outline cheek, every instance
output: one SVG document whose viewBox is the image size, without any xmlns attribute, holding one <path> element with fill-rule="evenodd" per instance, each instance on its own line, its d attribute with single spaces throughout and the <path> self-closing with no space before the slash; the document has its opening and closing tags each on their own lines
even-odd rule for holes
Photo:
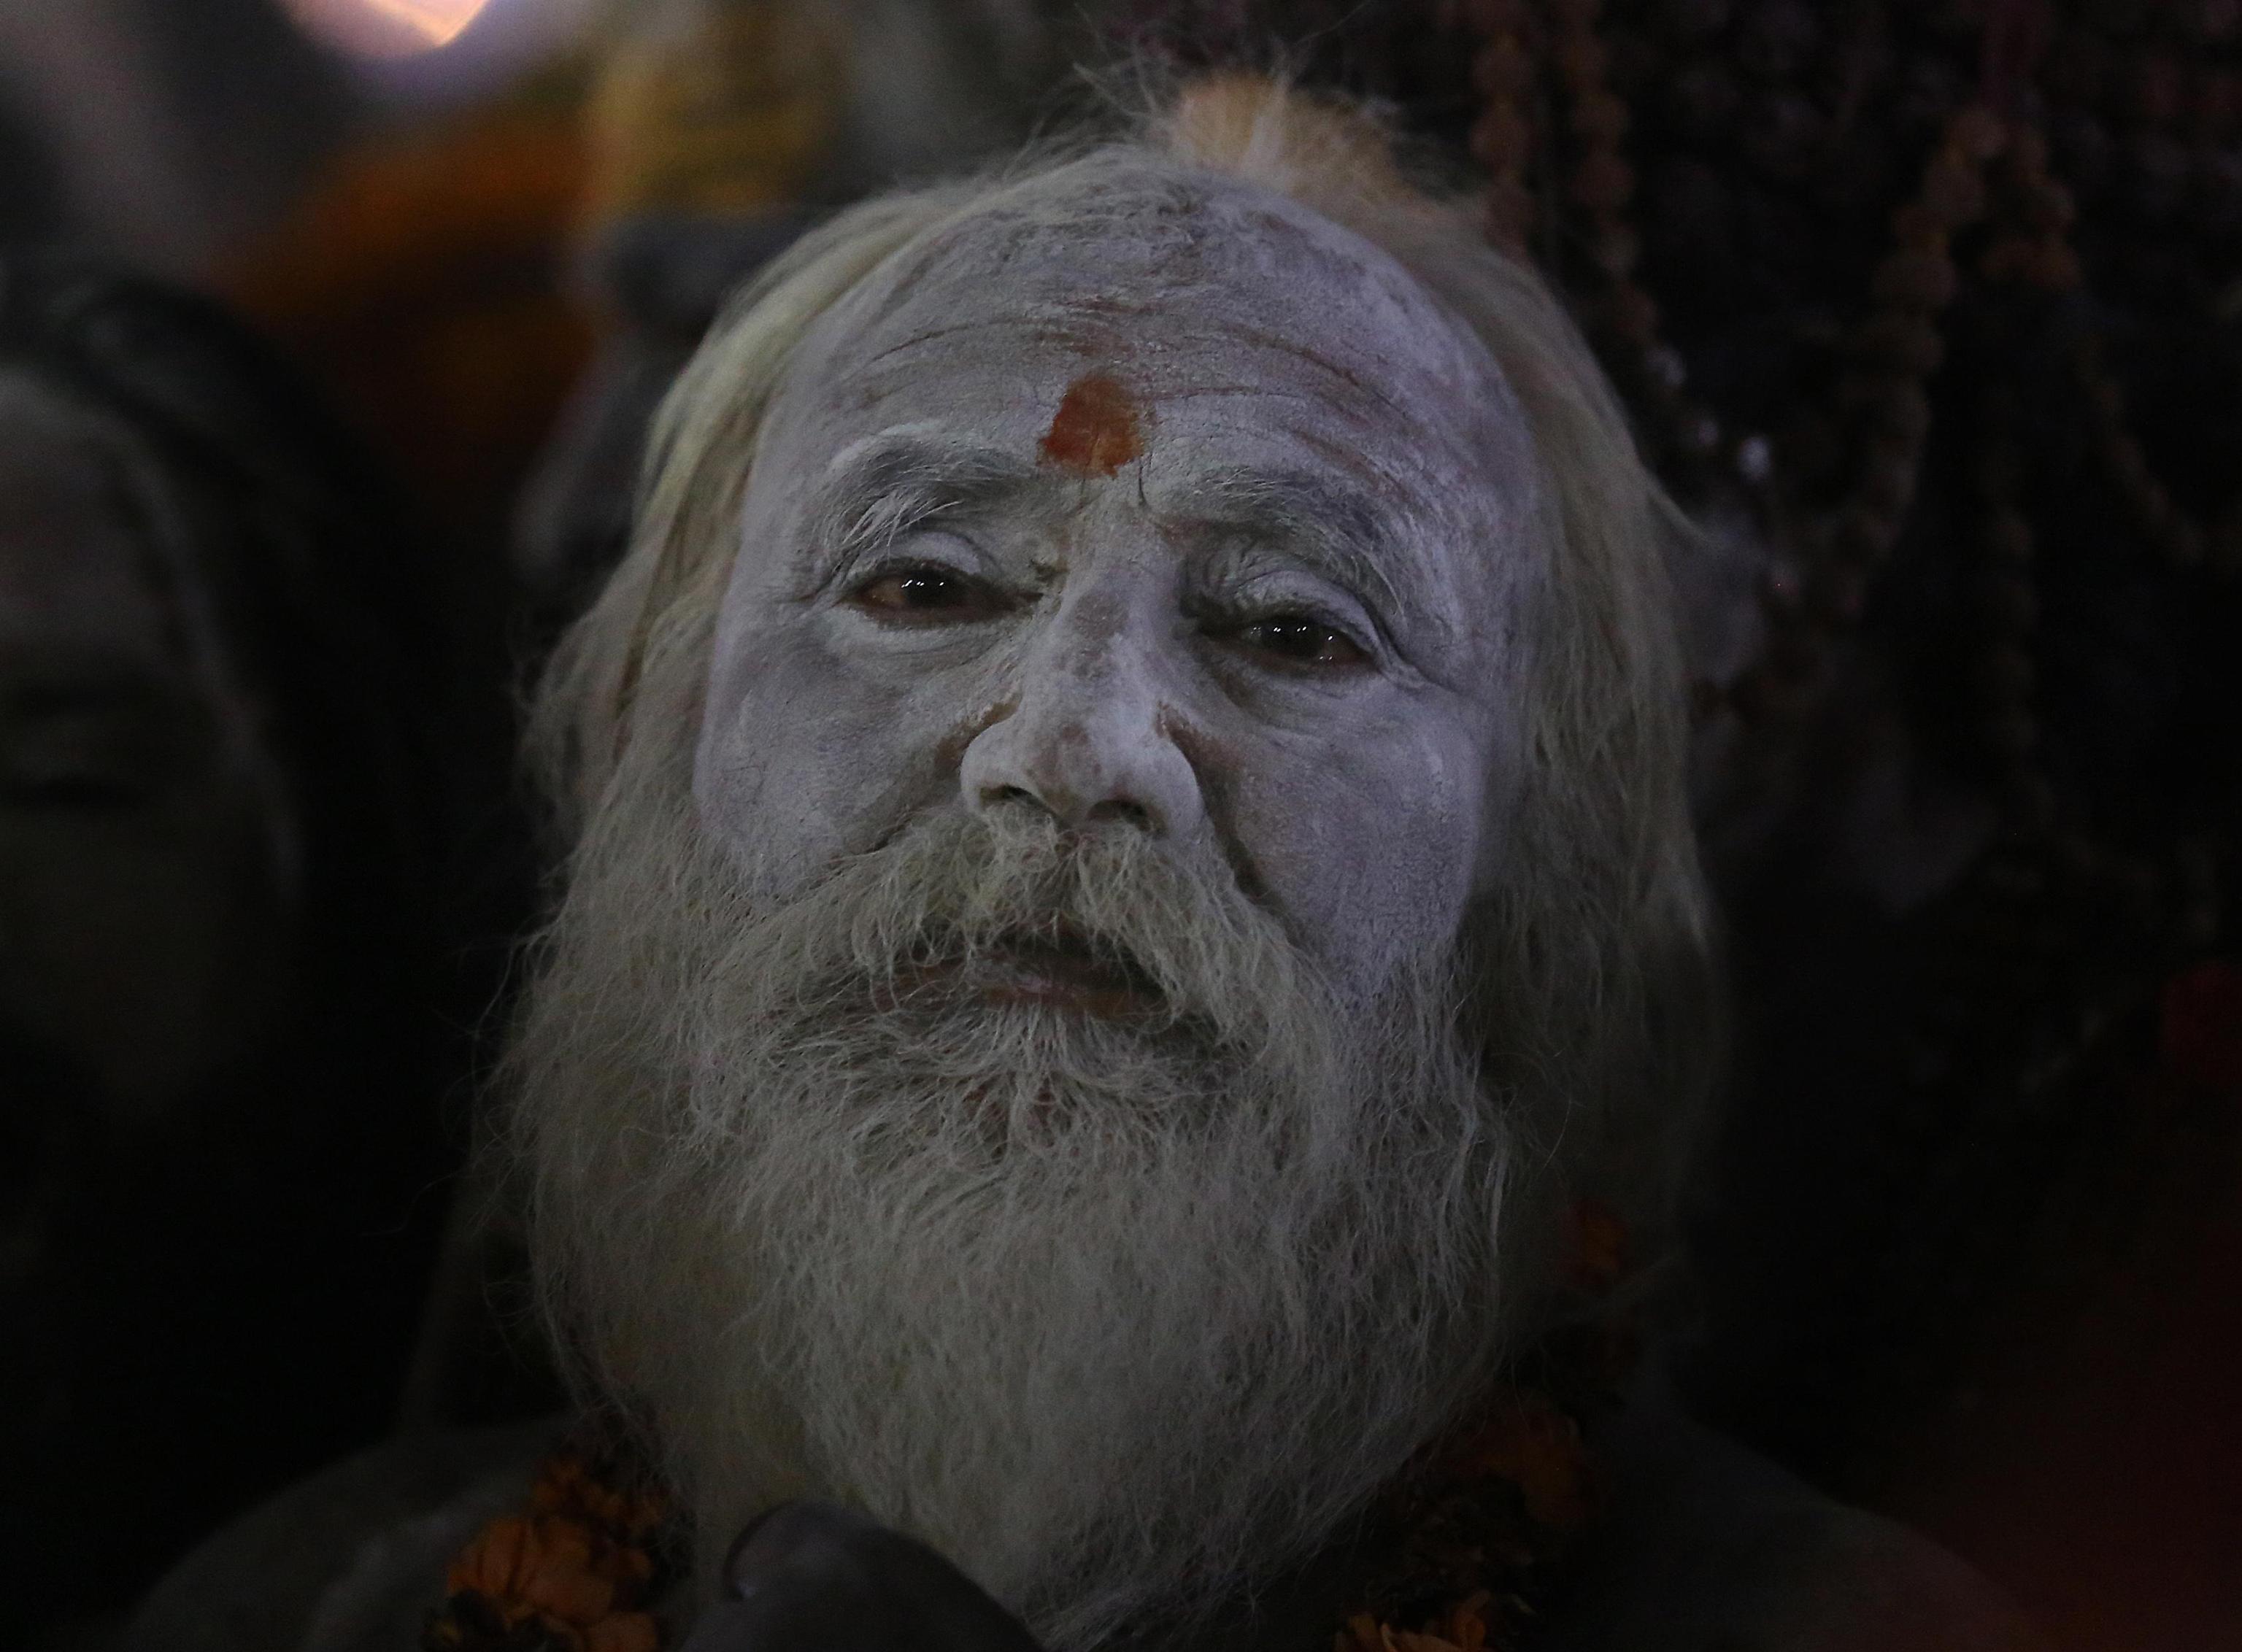
<svg viewBox="0 0 2242 1652">
<path fill-rule="evenodd" d="M 847 667 L 826 645 L 813 621 L 728 640 L 719 662 L 695 764 L 694 796 L 701 823 L 726 847 L 757 895 L 783 899 L 816 881 L 837 859 L 874 850 L 896 826 L 955 787 L 953 748 L 961 699 L 941 685 L 891 680 Z"/>
<path fill-rule="evenodd" d="M 1302 944 L 1339 977 L 1365 989 L 1376 985 L 1402 960 L 1447 944 L 1473 888 L 1487 804 L 1487 755 L 1483 742 L 1457 722 L 1393 715 L 1349 729 L 1344 738 L 1290 741 L 1245 764 L 1231 789 L 1231 831 Z"/>
</svg>

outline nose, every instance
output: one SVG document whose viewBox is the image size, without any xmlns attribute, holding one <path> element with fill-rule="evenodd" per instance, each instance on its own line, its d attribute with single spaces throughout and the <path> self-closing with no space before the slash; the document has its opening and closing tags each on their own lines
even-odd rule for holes
<svg viewBox="0 0 2242 1652">
<path fill-rule="evenodd" d="M 1109 821 L 1130 824 L 1158 836 L 1187 837 L 1201 825 L 1205 807 L 1198 774 L 1171 732 L 1160 680 L 1160 652 L 1088 613 L 1061 613 L 1022 661 L 1010 711 L 975 735 L 962 756 L 961 778 L 966 806 L 982 814 L 1023 804 L 1037 806 L 1069 829 Z"/>
</svg>

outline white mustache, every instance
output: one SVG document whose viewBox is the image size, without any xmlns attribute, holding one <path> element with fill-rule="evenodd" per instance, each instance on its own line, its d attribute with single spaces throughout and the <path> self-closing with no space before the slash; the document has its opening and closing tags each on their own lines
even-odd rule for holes
<svg viewBox="0 0 2242 1652">
<path fill-rule="evenodd" d="M 1181 862 L 1138 829 L 1123 825 L 1078 832 L 1034 816 L 998 823 L 961 813 L 929 817 L 875 850 L 842 863 L 810 891 L 761 916 L 742 916 L 739 938 L 718 968 L 748 1000 L 783 1003 L 791 1012 L 813 1001 L 834 1010 L 932 1006 L 942 1000 L 941 975 L 1005 959 L 1027 946 L 1073 954 L 1141 987 L 1156 1011 L 1138 1022 L 1145 1034 L 1181 1032 L 1248 1062 L 1274 1058 L 1272 1004 L 1332 996 L 1330 983 L 1288 936 L 1278 917 L 1245 897 L 1225 864 Z M 1297 1023 L 1281 1036 L 1298 1038 Z"/>
</svg>

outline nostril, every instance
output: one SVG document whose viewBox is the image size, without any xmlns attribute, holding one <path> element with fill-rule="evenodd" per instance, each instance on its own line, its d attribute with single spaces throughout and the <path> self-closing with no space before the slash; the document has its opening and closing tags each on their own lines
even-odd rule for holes
<svg viewBox="0 0 2242 1652">
<path fill-rule="evenodd" d="M 1093 823 L 1113 823 L 1128 825 L 1148 833 L 1156 831 L 1156 823 L 1151 810 L 1134 802 L 1114 800 L 1098 803 L 1088 811 L 1087 819 Z"/>
<path fill-rule="evenodd" d="M 1039 808 L 1043 807 L 1041 800 L 1024 788 L 1010 785 L 983 787 L 980 792 L 980 802 L 983 807 L 993 807 L 1000 804 L 1023 803 Z"/>
</svg>

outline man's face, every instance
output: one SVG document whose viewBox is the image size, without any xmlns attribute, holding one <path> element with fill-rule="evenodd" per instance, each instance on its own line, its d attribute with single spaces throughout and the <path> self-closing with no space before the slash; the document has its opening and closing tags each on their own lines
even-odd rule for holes
<svg viewBox="0 0 2242 1652">
<path fill-rule="evenodd" d="M 836 307 L 803 340 L 765 422 L 716 638 L 689 799 L 663 776 L 610 791 L 587 829 L 514 1054 L 543 1273 L 602 1382 L 648 1418 L 715 1551 L 759 1507 L 809 1490 L 930 1539 L 1060 1647 L 1091 1643 L 1136 1614 L 1184 1610 L 1350 1515 L 1473 1392 L 1516 1319 L 1501 1263 L 1520 1133 L 1456 1017 L 1467 903 L 1502 871 L 1526 673 L 1514 640 L 1536 581 L 1524 430 L 1491 360 L 1393 261 L 1306 212 L 1245 188 L 1145 172 L 1057 179 L 953 228 Z"/>
<path fill-rule="evenodd" d="M 763 899 L 790 899 L 836 863 L 939 811 L 1040 812 L 1073 828 L 1114 822 L 1142 830 L 1181 860 L 1220 863 L 1347 996 L 1373 993 L 1402 961 L 1445 949 L 1473 892 L 1494 874 L 1520 755 L 1514 616 L 1533 577 L 1523 438 L 1513 400 L 1487 353 L 1386 255 L 1294 205 L 1242 186 L 1167 183 L 1075 214 L 1037 206 L 984 213 L 944 233 L 829 312 L 804 341 L 770 411 L 743 509 L 741 552 L 722 609 L 694 781 L 699 814 Z M 1056 958 L 1024 958 L 995 989 L 1017 998 L 1098 1011 L 1122 985 Z"/>
</svg>

